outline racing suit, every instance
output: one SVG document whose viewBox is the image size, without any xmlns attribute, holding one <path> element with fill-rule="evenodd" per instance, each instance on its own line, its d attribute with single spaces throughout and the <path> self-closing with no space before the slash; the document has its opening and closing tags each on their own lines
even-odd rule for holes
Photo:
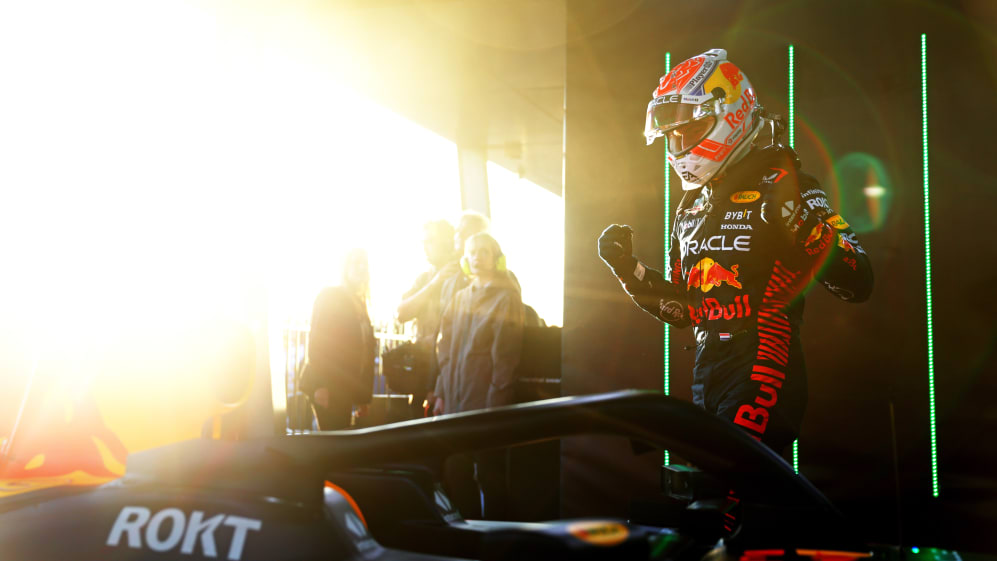
<svg viewBox="0 0 997 561">
<path fill-rule="evenodd" d="M 797 438 L 807 402 L 806 370 L 798 332 L 804 307 L 803 294 L 814 278 L 843 301 L 860 302 L 868 298 L 872 287 L 872 272 L 866 253 L 845 220 L 830 208 L 827 197 L 815 179 L 799 171 L 799 160 L 790 149 L 778 145 L 752 151 L 723 176 L 694 191 L 687 192 L 676 213 L 669 251 L 668 278 L 632 258 L 630 267 L 614 267 L 625 289 L 642 309 L 675 327 L 695 326 L 696 352 L 692 391 L 695 404 L 734 423 L 778 453 Z"/>
</svg>

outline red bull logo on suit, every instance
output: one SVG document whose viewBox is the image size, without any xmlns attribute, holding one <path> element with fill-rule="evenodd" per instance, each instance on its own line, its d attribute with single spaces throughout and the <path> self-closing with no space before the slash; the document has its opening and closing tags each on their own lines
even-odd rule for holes
<svg viewBox="0 0 997 561">
<path fill-rule="evenodd" d="M 738 274 L 738 265 L 734 263 L 729 270 L 712 259 L 707 257 L 702 259 L 693 266 L 690 270 L 687 279 L 687 289 L 698 288 L 705 293 L 725 283 L 737 289 L 741 289 L 743 285 L 737 280 Z"/>
<path fill-rule="evenodd" d="M 690 318 L 695 325 L 699 325 L 702 321 L 706 320 L 713 321 L 722 319 L 727 320 L 744 318 L 752 316 L 752 311 L 748 294 L 735 296 L 733 303 L 721 303 L 718 299 L 710 297 L 704 299 L 701 306 L 697 308 L 689 305 Z"/>
</svg>

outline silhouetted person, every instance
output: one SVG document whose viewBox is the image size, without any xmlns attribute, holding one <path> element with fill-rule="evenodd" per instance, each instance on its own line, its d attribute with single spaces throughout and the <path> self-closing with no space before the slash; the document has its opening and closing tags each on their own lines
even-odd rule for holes
<svg viewBox="0 0 997 561">
<path fill-rule="evenodd" d="M 425 354 L 428 359 L 429 369 L 423 382 L 422 393 L 414 396 L 414 401 L 420 404 L 426 397 L 431 408 L 436 399 L 432 394 L 438 370 L 435 349 L 443 310 L 449 299 L 444 300 L 442 294 L 443 285 L 448 281 L 455 283 L 455 277 L 463 277 L 458 260 L 459 255 L 454 249 L 455 230 L 445 219 L 426 223 L 423 229 L 423 246 L 426 258 L 430 265 L 429 269 L 418 276 L 410 289 L 403 295 L 402 300 L 397 309 L 397 319 L 401 322 L 406 322 L 414 319 L 416 323 L 416 342 L 417 352 Z"/>
<path fill-rule="evenodd" d="M 301 376 L 300 389 L 310 398 L 320 430 L 336 430 L 349 428 L 353 405 L 368 405 L 372 398 L 375 350 L 373 331 L 367 311 L 367 298 L 369 279 L 367 254 L 362 248 L 349 251 L 344 263 L 341 286 L 324 288 L 316 298 L 313 308 L 310 331 L 307 363 Z"/>
</svg>

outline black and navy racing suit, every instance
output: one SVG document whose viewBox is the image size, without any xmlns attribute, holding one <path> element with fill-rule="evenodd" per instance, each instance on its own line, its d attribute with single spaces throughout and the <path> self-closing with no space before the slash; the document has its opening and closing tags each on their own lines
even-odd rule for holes
<svg viewBox="0 0 997 561">
<path fill-rule="evenodd" d="M 799 171 L 799 161 L 791 149 L 777 146 L 753 150 L 719 179 L 686 194 L 676 213 L 669 253 L 669 278 L 635 260 L 633 274 L 619 275 L 624 287 L 642 309 L 675 327 L 695 326 L 696 354 L 692 391 L 695 404 L 738 425 L 777 452 L 797 438 L 807 402 L 806 370 L 799 335 L 807 286 L 815 279 L 841 300 L 858 303 L 868 298 L 873 284 L 869 259 L 846 221 L 831 209 L 826 195 L 814 178 Z"/>
</svg>

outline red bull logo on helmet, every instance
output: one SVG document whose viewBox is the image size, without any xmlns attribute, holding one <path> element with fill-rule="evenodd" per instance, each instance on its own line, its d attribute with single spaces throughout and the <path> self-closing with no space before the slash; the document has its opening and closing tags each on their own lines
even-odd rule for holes
<svg viewBox="0 0 997 561">
<path fill-rule="evenodd" d="M 705 92 L 709 93 L 718 87 L 722 89 L 726 95 L 724 101 L 725 104 L 734 104 L 741 96 L 741 88 L 740 84 L 743 80 L 743 76 L 740 70 L 732 63 L 727 62 L 720 65 L 705 83 L 704 88 Z"/>
<path fill-rule="evenodd" d="M 743 79 L 743 76 L 740 70 L 733 64 L 728 62 L 720 65 L 719 70 L 723 75 L 734 87 L 738 87 Z"/>
<path fill-rule="evenodd" d="M 742 289 L 742 284 L 737 280 L 738 274 L 738 265 L 734 263 L 729 270 L 712 259 L 707 257 L 702 259 L 690 269 L 687 280 L 687 289 L 698 288 L 705 293 L 725 283 L 737 289 Z"/>
<path fill-rule="evenodd" d="M 724 117 L 725 122 L 731 127 L 735 129 L 743 124 L 747 118 L 749 118 L 752 110 L 756 104 L 756 97 L 751 89 L 747 89 L 741 97 L 742 101 L 741 105 L 735 110 L 727 113 Z"/>
</svg>

